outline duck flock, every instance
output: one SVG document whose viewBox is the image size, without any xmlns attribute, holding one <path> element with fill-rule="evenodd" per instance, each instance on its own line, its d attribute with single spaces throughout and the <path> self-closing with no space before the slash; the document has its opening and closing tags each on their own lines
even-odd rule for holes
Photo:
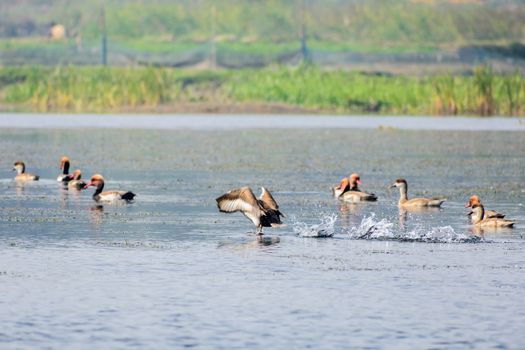
<svg viewBox="0 0 525 350">
<path fill-rule="evenodd" d="M 261 186 L 261 195 L 257 198 L 250 187 L 242 187 L 229 191 L 216 199 L 220 212 L 228 213 L 241 212 L 256 226 L 256 234 L 263 235 L 263 227 L 277 227 L 282 225 L 281 218 L 285 216 L 279 211 L 279 206 L 274 198 L 266 188 Z M 132 203 L 136 194 L 130 191 L 114 190 L 104 191 L 104 179 L 102 175 L 96 174 L 91 177 L 89 182 L 84 181 L 79 168 L 69 175 L 70 163 L 69 158 L 64 156 L 60 161 L 61 174 L 57 177 L 57 181 L 63 183 L 68 190 L 79 191 L 92 187 L 96 189 L 92 196 L 93 200 L 99 203 Z M 468 214 L 473 225 L 479 228 L 513 227 L 515 223 L 504 218 L 504 214 L 491 210 L 485 210 L 478 195 L 472 195 L 465 207 L 472 209 Z M 348 203 L 370 202 L 377 201 L 377 195 L 363 191 L 358 187 L 362 184 L 359 173 L 352 173 L 351 175 L 342 179 L 338 185 L 331 188 L 333 197 Z M 408 185 L 406 179 L 397 179 L 390 187 L 398 187 L 400 195 L 398 205 L 401 210 L 414 210 L 426 208 L 439 208 L 446 200 L 442 198 L 408 198 Z M 38 181 L 40 177 L 38 175 L 26 172 L 25 162 L 15 161 L 12 170 L 18 172 L 14 179 L 18 182 Z"/>
</svg>

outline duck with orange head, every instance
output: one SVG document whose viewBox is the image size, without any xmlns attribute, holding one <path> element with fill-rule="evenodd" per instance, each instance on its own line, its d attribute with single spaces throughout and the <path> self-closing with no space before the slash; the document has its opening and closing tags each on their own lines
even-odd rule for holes
<svg viewBox="0 0 525 350">
<path fill-rule="evenodd" d="M 88 184 L 83 180 L 81 178 L 81 171 L 80 169 L 76 169 L 71 175 L 68 175 L 69 178 L 67 184 L 68 189 L 73 190 L 71 189 L 77 190 L 81 190 Z"/>
<path fill-rule="evenodd" d="M 70 181 L 69 171 L 70 165 L 70 161 L 68 157 L 64 156 L 63 156 L 60 161 L 60 169 L 62 170 L 62 174 L 61 174 L 57 177 L 57 181 L 60 182 L 66 182 Z"/>
<path fill-rule="evenodd" d="M 332 192 L 335 198 L 341 199 L 346 202 L 356 203 L 359 202 L 366 202 L 377 201 L 377 196 L 372 193 L 367 193 L 360 190 L 358 186 L 362 184 L 360 177 L 360 175 L 356 173 L 352 173 L 349 177 L 342 179 L 339 186 L 332 188 Z"/>
<path fill-rule="evenodd" d="M 484 218 L 496 218 L 503 219 L 506 215 L 493 210 L 484 209 Z M 481 204 L 481 202 L 480 197 L 476 195 L 472 195 L 469 199 L 469 202 L 464 206 L 467 208 L 471 208 L 475 205 L 477 204 Z M 473 212 L 472 211 L 467 215 L 471 217 L 471 221 L 473 221 L 473 217 L 472 216 Z"/>
<path fill-rule="evenodd" d="M 128 203 L 132 201 L 136 195 L 133 192 L 129 191 L 116 190 L 106 191 L 103 192 L 104 186 L 105 184 L 103 176 L 99 174 L 96 174 L 91 177 L 90 182 L 83 187 L 84 190 L 92 186 L 96 188 L 96 189 L 92 197 L 96 202 L 117 203 Z"/>
</svg>

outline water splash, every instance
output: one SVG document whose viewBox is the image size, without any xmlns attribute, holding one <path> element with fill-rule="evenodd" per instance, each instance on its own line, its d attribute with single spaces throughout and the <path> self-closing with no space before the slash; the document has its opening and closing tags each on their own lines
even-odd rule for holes
<svg viewBox="0 0 525 350">
<path fill-rule="evenodd" d="M 414 241 L 432 243 L 471 243 L 486 242 L 483 238 L 479 236 L 456 233 L 454 229 L 450 226 L 441 226 L 439 227 L 434 227 L 429 230 L 422 228 L 417 228 L 400 236 L 398 239 L 406 241 Z"/>
<path fill-rule="evenodd" d="M 439 243 L 475 243 L 484 241 L 482 237 L 458 233 L 457 234 L 451 226 L 432 227 L 430 230 L 422 227 L 415 228 L 414 230 L 406 232 L 394 232 L 392 229 L 394 225 L 386 219 L 378 220 L 375 219 L 375 214 L 372 213 L 370 216 L 364 218 L 359 226 L 351 229 L 348 233 L 350 237 L 356 239 L 379 240 L 392 240 L 414 242 Z"/>
<path fill-rule="evenodd" d="M 322 217 L 319 224 L 309 225 L 303 222 L 297 222 L 297 221 L 293 223 L 293 230 L 295 234 L 301 237 L 322 238 L 332 237 L 335 233 L 335 225 L 337 218 L 337 214 L 329 215 Z"/>
<path fill-rule="evenodd" d="M 351 238 L 360 239 L 395 239 L 395 235 L 392 229 L 393 223 L 389 222 L 386 218 L 379 221 L 376 221 L 374 212 L 369 216 L 363 218 L 361 223 L 358 227 L 354 227 L 349 230 L 349 234 Z"/>
</svg>

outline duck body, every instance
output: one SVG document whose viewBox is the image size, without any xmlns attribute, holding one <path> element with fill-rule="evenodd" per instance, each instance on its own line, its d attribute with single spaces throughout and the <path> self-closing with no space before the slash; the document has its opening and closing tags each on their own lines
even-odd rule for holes
<svg viewBox="0 0 525 350">
<path fill-rule="evenodd" d="M 63 182 L 67 182 L 67 188 L 70 190 L 81 190 L 88 184 L 83 180 L 81 178 L 81 171 L 78 169 L 74 171 L 72 175 L 68 175 L 69 178 L 65 181 Z"/>
<path fill-rule="evenodd" d="M 88 184 L 83 180 L 72 180 L 67 183 L 67 185 L 68 189 L 73 190 L 81 190 Z"/>
<path fill-rule="evenodd" d="M 34 174 L 28 173 L 24 173 L 22 174 L 16 175 L 15 178 L 16 181 L 24 182 L 29 181 L 37 181 L 39 180 L 39 176 Z"/>
<path fill-rule="evenodd" d="M 116 190 L 103 192 L 104 184 L 104 179 L 102 175 L 96 174 L 91 177 L 90 183 L 86 184 L 83 189 L 86 189 L 91 186 L 97 187 L 92 197 L 96 202 L 117 203 L 128 203 L 132 201 L 136 195 L 130 191 L 122 191 Z"/>
<path fill-rule="evenodd" d="M 25 172 L 25 163 L 21 161 L 16 161 L 18 162 L 15 162 L 12 170 L 17 172 L 17 174 L 14 179 L 19 182 L 37 181 L 39 180 L 39 176 L 34 174 L 28 173 Z"/>
<path fill-rule="evenodd" d="M 499 218 L 491 217 L 485 217 L 485 211 L 483 205 L 480 203 L 472 205 L 472 214 L 471 216 L 472 222 L 476 227 L 487 228 L 508 228 L 513 227 L 515 223 L 513 221 Z"/>
<path fill-rule="evenodd" d="M 372 194 L 360 191 L 351 190 L 344 193 L 339 197 L 343 200 L 343 201 L 352 203 L 363 202 L 377 201 L 377 196 L 374 194 Z"/>
<path fill-rule="evenodd" d="M 346 202 L 353 203 L 373 201 L 377 201 L 377 196 L 372 193 L 367 193 L 359 189 L 358 185 L 361 185 L 360 174 L 354 173 L 347 178 L 342 179 L 339 186 L 332 187 L 332 192 L 334 197 L 342 200 Z"/>
<path fill-rule="evenodd" d="M 106 191 L 104 192 L 97 193 L 96 191 L 93 195 L 93 199 L 97 202 L 113 202 L 124 201 L 129 202 L 133 200 L 136 195 L 133 192 L 129 191 Z"/>
<path fill-rule="evenodd" d="M 70 161 L 68 157 L 63 157 L 61 158 L 60 169 L 62 169 L 62 174 L 61 174 L 57 177 L 57 181 L 60 182 L 66 182 L 70 181 L 71 177 L 69 175 Z"/>
<path fill-rule="evenodd" d="M 406 180 L 402 179 L 398 179 L 391 187 L 395 187 L 399 188 L 400 194 L 400 198 L 398 202 L 398 206 L 402 208 L 407 208 L 407 209 L 411 208 L 432 207 L 439 207 L 447 200 L 443 198 L 418 198 L 408 199 L 407 191 L 407 184 Z"/>
<path fill-rule="evenodd" d="M 240 212 L 251 221 L 257 228 L 257 234 L 262 235 L 262 231 L 263 227 L 274 227 L 282 224 L 281 216 L 285 217 L 280 211 L 278 205 L 271 194 L 266 188 L 262 187 L 262 191 L 260 197 L 256 198 L 250 187 L 241 187 L 243 188 L 234 189 L 215 199 L 220 212 L 229 213 Z"/>
</svg>

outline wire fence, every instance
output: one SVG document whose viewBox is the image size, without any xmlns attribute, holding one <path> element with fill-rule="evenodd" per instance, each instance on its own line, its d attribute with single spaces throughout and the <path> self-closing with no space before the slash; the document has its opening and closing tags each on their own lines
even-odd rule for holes
<svg viewBox="0 0 525 350">
<path fill-rule="evenodd" d="M 525 51 L 521 47 L 511 53 L 484 47 L 466 47 L 451 51 L 423 53 L 367 53 L 348 51 L 333 51 L 307 48 L 305 53 L 300 47 L 262 53 L 237 50 L 208 43 L 200 44 L 193 44 L 190 48 L 159 51 L 150 51 L 134 49 L 116 41 L 108 41 L 107 64 L 116 66 L 145 65 L 190 68 L 194 67 L 235 69 L 242 68 L 259 68 L 271 65 L 296 65 L 306 60 L 311 63 L 323 67 L 347 67 L 369 65 L 416 64 L 447 65 L 461 64 L 466 65 L 477 65 L 487 63 L 494 63 L 519 68 L 525 67 Z M 0 52 L 0 65 L 99 65 L 104 61 L 101 44 L 79 45 L 71 40 L 57 44 L 4 48 Z"/>
</svg>

